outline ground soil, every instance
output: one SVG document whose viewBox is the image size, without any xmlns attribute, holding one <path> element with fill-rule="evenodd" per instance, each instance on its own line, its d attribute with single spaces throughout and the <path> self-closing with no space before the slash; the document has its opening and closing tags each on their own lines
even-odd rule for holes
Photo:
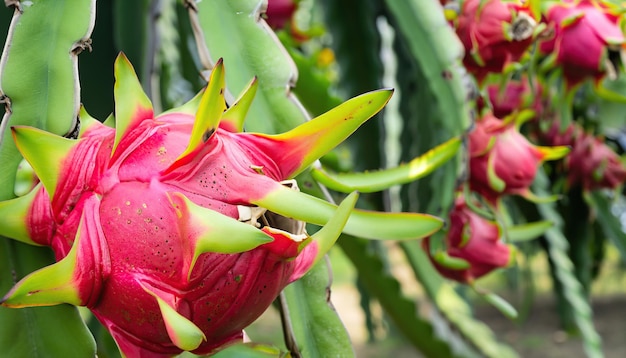
<svg viewBox="0 0 626 358">
<path fill-rule="evenodd" d="M 571 336 L 561 330 L 557 310 L 551 290 L 547 267 L 536 269 L 539 278 L 537 282 L 537 295 L 533 300 L 529 315 L 523 323 L 512 322 L 491 306 L 479 305 L 475 307 L 475 316 L 489 326 L 495 333 L 500 341 L 512 346 L 521 358 L 586 358 L 580 338 Z M 383 328 L 374 343 L 369 343 L 359 299 L 359 293 L 353 284 L 354 274 L 345 274 L 350 270 L 340 265 L 341 261 L 337 260 L 337 268 L 332 291 L 332 300 L 351 337 L 358 358 L 418 358 L 423 356 L 400 338 L 389 338 L 389 334 Z M 591 304 L 593 309 L 595 326 L 602 339 L 603 352 L 606 358 L 626 358 L 626 277 L 622 268 L 606 266 L 605 275 L 594 284 Z M 275 310 L 271 309 L 249 329 L 250 336 L 256 341 L 281 345 L 282 339 L 280 319 Z M 511 302 L 516 302 L 515 295 L 507 295 L 505 288 L 501 287 L 495 291 L 504 296 Z M 403 281 L 409 274 L 409 270 L 404 269 L 393 273 Z M 417 291 L 404 293 L 419 301 L 423 294 Z M 374 314 L 382 317 L 382 312 L 374 307 Z M 416 287 L 407 283 L 403 287 Z"/>
<path fill-rule="evenodd" d="M 559 320 L 554 302 L 551 297 L 536 299 L 532 311 L 525 323 L 517 324 L 509 320 L 491 307 L 487 306 L 477 307 L 476 316 L 487 324 L 497 335 L 499 340 L 512 346 L 521 358 L 586 358 L 580 339 L 574 336 L 569 336 L 560 329 Z M 596 328 L 602 337 L 603 349 L 606 358 L 626 358 L 626 295 L 614 295 L 616 296 L 597 298 L 592 304 Z M 413 358 L 422 356 L 412 348 L 400 342 L 383 341 L 372 344 L 360 343 L 355 344 L 357 357 L 362 358 L 392 357 L 397 358 Z"/>
<path fill-rule="evenodd" d="M 586 357 L 579 338 L 569 336 L 560 329 L 559 320 L 554 301 L 551 297 L 536 300 L 527 322 L 519 326 L 505 318 L 490 307 L 484 307 L 476 311 L 476 316 L 487 323 L 497 334 L 501 340 L 513 346 L 522 358 L 571 358 Z M 626 358 L 626 295 L 611 295 L 613 296 L 594 298 L 592 304 L 595 326 L 603 341 L 603 349 L 606 358 Z"/>
</svg>

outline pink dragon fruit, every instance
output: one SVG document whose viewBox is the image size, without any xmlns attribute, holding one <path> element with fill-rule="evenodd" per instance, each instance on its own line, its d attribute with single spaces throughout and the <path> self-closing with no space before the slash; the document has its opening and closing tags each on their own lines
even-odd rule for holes
<svg viewBox="0 0 626 358">
<path fill-rule="evenodd" d="M 491 84 L 487 86 L 487 92 L 492 109 L 493 115 L 498 118 L 503 119 L 507 116 L 526 109 L 532 109 L 535 113 L 534 118 L 540 117 L 543 112 L 542 94 L 543 90 L 542 86 L 538 83 L 533 83 L 533 89 L 529 84 L 526 78 L 521 80 L 510 80 L 502 90 L 498 84 Z M 484 99 L 480 98 L 479 105 L 479 109 L 484 106 Z"/>
<path fill-rule="evenodd" d="M 571 123 L 565 130 L 561 130 L 561 124 L 556 120 L 550 129 L 542 136 L 549 144 L 562 145 L 567 145 L 571 147 L 571 151 L 566 158 L 565 165 L 569 187 L 582 186 L 583 190 L 608 189 L 615 189 L 626 182 L 626 168 L 617 153 L 600 138 L 588 133 L 578 123 Z"/>
<path fill-rule="evenodd" d="M 488 73 L 501 73 L 506 66 L 520 60 L 522 56 L 531 44 L 537 20 L 531 12 L 528 4 L 518 1 L 488 0 L 464 0 L 462 4 L 461 12 L 454 24 L 458 36 L 466 49 L 463 63 L 469 72 L 475 75 L 478 82 L 482 83 Z"/>
<path fill-rule="evenodd" d="M 583 133 L 582 137 L 577 138 L 567 159 L 568 175 L 568 184 L 571 186 L 581 185 L 585 190 L 591 190 L 603 188 L 614 189 L 626 182 L 626 168 L 616 153 L 602 140 L 589 133 Z"/>
<path fill-rule="evenodd" d="M 608 51 L 612 50 L 619 52 L 626 41 L 620 25 L 620 13 L 602 2 L 594 0 L 565 0 L 552 3 L 546 14 L 546 20 L 553 29 L 553 33 L 551 37 L 540 44 L 539 49 L 543 53 L 551 56 L 550 61 L 561 67 L 568 86 L 572 87 L 586 79 L 591 78 L 598 80 L 607 75 L 616 76 L 616 67 L 610 62 Z"/>
<path fill-rule="evenodd" d="M 386 104 L 392 91 L 377 91 L 362 95 L 284 134 L 268 135 L 242 132 L 243 120 L 256 91 L 255 80 L 229 109 L 224 101 L 224 73 L 221 61 L 215 66 L 206 90 L 186 105 L 154 117 L 151 105 L 125 56 L 120 56 L 115 65 L 115 129 L 99 123 L 82 110 L 79 140 L 66 139 L 31 127 L 12 127 L 16 144 L 42 182 L 25 196 L 0 203 L 0 234 L 31 244 L 52 247 L 58 262 L 22 278 L 0 302 L 6 307 L 23 307 L 68 303 L 88 307 L 109 330 L 125 357 L 168 357 L 186 350 L 205 355 L 241 339 L 242 329 L 261 315 L 287 284 L 299 278 L 330 248 L 344 227 L 348 231 L 357 194 L 352 194 L 335 210 L 333 205 L 298 192 L 292 178 L 339 143 Z M 304 197 L 324 203 L 324 211 L 313 210 L 297 202 Z M 313 236 L 308 236 L 300 219 L 325 226 Z"/>
<path fill-rule="evenodd" d="M 451 257 L 467 261 L 467 267 L 461 268 L 447 267 L 436 259 L 432 254 L 430 248 L 430 236 L 422 241 L 422 246 L 428 255 L 433 265 L 442 276 L 463 283 L 471 283 L 475 280 L 499 268 L 506 267 L 510 261 L 510 248 L 501 241 L 501 230 L 497 223 L 486 219 L 471 210 L 464 201 L 463 197 L 458 197 L 449 216 L 449 229 L 445 239 L 446 249 L 447 254 Z"/>
<path fill-rule="evenodd" d="M 568 151 L 568 147 L 541 147 L 531 144 L 517 129 L 514 122 L 506 122 L 495 117 L 491 114 L 486 114 L 476 122 L 476 128 L 469 134 L 470 150 L 470 187 L 485 197 L 490 203 L 495 203 L 502 194 L 530 195 L 529 188 L 533 181 L 539 167 L 544 161 L 558 159 L 566 155 Z"/>
<path fill-rule="evenodd" d="M 267 17 L 266 22 L 274 29 L 280 29 L 284 28 L 287 23 L 291 21 L 294 14 L 297 8 L 297 3 L 292 0 L 269 0 L 267 4 L 267 8 L 266 13 Z"/>
</svg>

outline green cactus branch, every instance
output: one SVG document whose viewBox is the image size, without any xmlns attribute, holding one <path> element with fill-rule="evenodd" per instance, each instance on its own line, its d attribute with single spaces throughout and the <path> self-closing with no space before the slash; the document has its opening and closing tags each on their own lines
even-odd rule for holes
<svg viewBox="0 0 626 358">
<path fill-rule="evenodd" d="M 581 283 L 576 277 L 572 260 L 567 254 L 569 246 L 568 240 L 562 233 L 563 220 L 559 212 L 555 210 L 554 203 L 544 203 L 536 206 L 543 219 L 552 221 L 554 226 L 546 231 L 544 235 L 547 245 L 547 252 L 553 268 L 554 276 L 561 291 L 565 306 L 560 308 L 564 310 L 571 310 L 574 322 L 580 333 L 587 356 L 592 358 L 603 357 L 601 339 L 594 326 L 592 318 L 592 311 Z M 547 175 L 540 170 L 534 184 L 534 191 L 539 195 L 545 196 L 549 193 Z"/>
<path fill-rule="evenodd" d="M 0 159 L 4 169 L 0 174 L 0 200 L 12 197 L 16 170 L 21 158 L 12 141 L 9 127 L 16 125 L 29 125 L 62 135 L 68 134 L 75 125 L 79 107 L 78 54 L 91 46 L 89 37 L 93 28 L 95 19 L 95 1 L 63 2 L 32 1 L 27 3 L 18 3 L 8 32 L 7 43 L 11 45 L 4 48 L 0 62 L 0 94 L 7 106 L 2 121 L 0 144 Z M 36 96 L 31 95 L 35 88 L 42 94 Z M 47 31 L 41 31 L 42 25 Z M 48 56 L 40 56 L 45 52 Z"/>
<path fill-rule="evenodd" d="M 0 200 L 13 197 L 16 170 L 22 158 L 16 149 L 9 128 L 16 125 L 28 125 L 64 135 L 69 133 L 75 126 L 79 108 L 80 89 L 78 75 L 77 55 L 90 47 L 90 36 L 95 20 L 95 0 L 49 2 L 36 0 L 27 2 L 15 2 L 14 14 L 8 33 L 5 47 L 0 60 L 0 92 L 7 107 L 2 120 L 0 138 L 0 159 L 3 169 L 0 173 Z M 31 357 L 80 355 L 92 357 L 95 353 L 95 343 L 74 307 L 68 306 L 16 310 L 0 308 L 0 351 L 11 356 L 27 356 Z M 40 248 L 31 247 L 2 238 L 0 244 L 0 289 L 4 292 L 14 284 L 16 280 L 52 261 L 49 252 Z M 71 345 L 60 345 L 58 341 L 75 342 Z M 57 334 L 50 335 L 51 330 Z"/>
<path fill-rule="evenodd" d="M 271 134 L 284 132 L 295 127 L 309 119 L 301 104 L 290 91 L 296 80 L 297 68 L 274 33 L 260 17 L 262 1 L 252 0 L 244 0 L 220 1 L 187 2 L 189 14 L 198 46 L 200 58 L 205 69 L 211 69 L 217 59 L 222 58 L 233 71 L 228 74 L 227 87 L 232 96 L 241 92 L 253 77 L 258 77 L 259 91 L 248 114 L 250 119 L 246 124 L 246 130 Z M 237 42 L 240 46 L 231 46 Z"/>
<path fill-rule="evenodd" d="M 450 284 L 440 277 L 430 263 L 426 255 L 416 242 L 403 242 L 400 246 L 414 270 L 416 277 L 422 284 L 429 298 L 435 303 L 437 308 L 443 316 L 441 319 L 446 321 L 453 331 L 457 331 L 458 339 L 465 345 L 485 356 L 493 358 L 517 357 L 516 353 L 509 347 L 497 341 L 494 334 L 488 326 L 473 317 L 469 304 L 463 300 Z"/>
<path fill-rule="evenodd" d="M 342 250 L 351 260 L 360 273 L 366 287 L 378 300 L 391 318 L 408 340 L 424 354 L 428 357 L 455 357 L 461 355 L 452 350 L 447 341 L 450 337 L 440 337 L 435 330 L 434 325 L 428 320 L 422 318 L 418 313 L 415 302 L 404 297 L 400 291 L 400 283 L 385 271 L 383 262 L 377 254 L 369 252 L 365 240 L 345 235 L 339 239 L 338 243 Z"/>
</svg>

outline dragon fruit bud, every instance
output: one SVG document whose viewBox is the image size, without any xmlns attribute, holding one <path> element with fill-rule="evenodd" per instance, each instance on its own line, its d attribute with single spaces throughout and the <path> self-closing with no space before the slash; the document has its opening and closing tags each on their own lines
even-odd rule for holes
<svg viewBox="0 0 626 358">
<path fill-rule="evenodd" d="M 455 22 L 456 33 L 466 49 L 463 62 L 468 71 L 476 76 L 477 82 L 482 82 L 488 73 L 501 73 L 506 66 L 519 61 L 524 53 L 532 43 L 534 30 L 538 22 L 530 10 L 529 5 L 518 1 L 488 0 L 465 0 L 462 4 L 461 11 Z"/>
<path fill-rule="evenodd" d="M 540 51 L 549 56 L 548 62 L 560 67 L 569 87 L 576 85 L 586 79 L 591 78 L 598 80 L 607 75 L 614 78 L 618 72 L 615 66 L 609 59 L 609 51 L 621 52 L 625 39 L 620 24 L 620 14 L 612 10 L 601 1 L 591 0 L 565 0 L 552 3 L 546 14 L 546 20 L 553 29 L 553 35 L 541 43 L 539 47 Z"/>
<path fill-rule="evenodd" d="M 88 307 L 112 335 L 126 357 L 168 357 L 186 350 L 205 355 L 241 339 L 243 329 L 261 315 L 286 285 L 300 277 L 329 250 L 344 228 L 348 232 L 357 225 L 353 217 L 371 215 L 353 209 L 358 195 L 352 193 L 337 207 L 299 192 L 293 177 L 337 145 L 386 104 L 392 91 L 376 91 L 357 97 L 286 133 L 274 135 L 240 132 L 257 85 L 254 79 L 233 106 L 227 108 L 224 99 L 224 69 L 221 60 L 216 64 L 204 93 L 182 107 L 155 116 L 130 63 L 122 54 L 115 63 L 115 114 L 107 123 L 115 122 L 115 128 L 102 124 L 80 109 L 81 126 L 77 141 L 64 138 L 30 127 L 11 127 L 15 143 L 42 182 L 26 195 L 0 203 L 0 234 L 28 243 L 51 247 L 58 261 L 23 278 L 0 301 L 4 307 L 23 307 L 68 303 Z M 324 227 L 313 236 L 307 235 L 302 219 Z M 301 199 L 319 206 L 302 208 Z"/>
<path fill-rule="evenodd" d="M 501 230 L 497 223 L 486 219 L 471 210 L 467 205 L 462 197 L 456 199 L 455 205 L 449 215 L 449 228 L 445 238 L 446 253 L 451 258 L 464 260 L 465 265 L 457 267 L 450 265 L 439 259 L 437 254 L 431 253 L 431 237 L 425 238 L 422 242 L 422 246 L 428 255 L 433 265 L 442 276 L 463 283 L 470 283 L 496 269 L 507 266 L 510 261 L 510 248 L 500 240 Z"/>
<path fill-rule="evenodd" d="M 475 129 L 469 134 L 470 148 L 470 187 L 493 203 L 503 194 L 515 194 L 526 195 L 539 167 L 544 161 L 558 159 L 566 155 L 568 151 L 568 147 L 541 147 L 531 144 L 517 129 L 514 123 L 503 121 L 488 113 L 477 121 Z"/>
</svg>

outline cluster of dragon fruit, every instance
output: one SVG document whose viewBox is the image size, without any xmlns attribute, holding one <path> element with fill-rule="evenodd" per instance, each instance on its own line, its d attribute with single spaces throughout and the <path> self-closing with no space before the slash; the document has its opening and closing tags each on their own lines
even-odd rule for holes
<svg viewBox="0 0 626 358">
<path fill-rule="evenodd" d="M 532 201 L 549 200 L 535 196 L 530 189 L 539 169 L 549 160 L 551 176 L 564 178 L 563 191 L 618 190 L 626 180 L 626 166 L 616 151 L 620 146 L 609 144 L 601 126 L 585 119 L 574 110 L 576 101 L 586 91 L 603 92 L 605 81 L 614 81 L 623 70 L 622 57 L 625 45 L 623 8 L 607 1 L 593 0 L 538 1 L 530 0 L 466 0 L 458 2 L 442 0 L 450 21 L 465 49 L 463 65 L 473 77 L 480 93 L 476 101 L 475 127 L 469 134 L 469 177 L 465 189 L 461 188 L 449 217 L 450 228 L 443 240 L 447 256 L 458 260 L 454 266 L 431 253 L 431 262 L 444 277 L 468 284 L 498 268 L 506 267 L 512 260 L 512 245 L 508 244 L 502 229 L 503 224 L 484 212 L 497 213 L 502 207 L 502 198 L 516 194 Z M 426 239 L 423 246 L 430 255 L 431 240 Z"/>
</svg>

